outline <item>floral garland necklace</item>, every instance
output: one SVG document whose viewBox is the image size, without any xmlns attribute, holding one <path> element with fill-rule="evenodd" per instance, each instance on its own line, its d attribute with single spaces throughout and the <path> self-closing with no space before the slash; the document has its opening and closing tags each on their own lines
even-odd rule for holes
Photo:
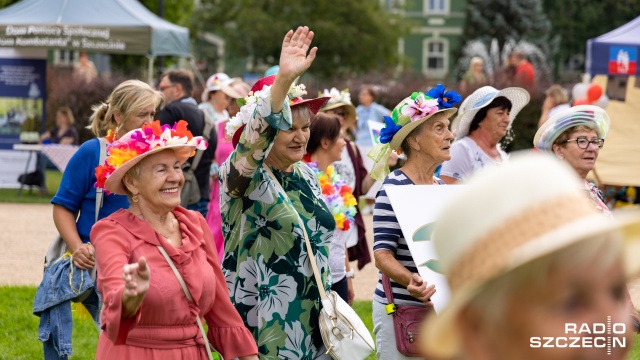
<svg viewBox="0 0 640 360">
<path fill-rule="evenodd" d="M 328 166 L 325 172 L 321 171 L 317 166 L 317 162 L 312 162 L 309 157 L 305 157 L 305 161 L 309 167 L 313 170 L 319 182 L 322 194 L 329 209 L 333 215 L 336 223 L 336 229 L 344 231 L 349 230 L 355 221 L 354 217 L 356 213 L 356 209 L 357 201 L 354 196 L 351 188 L 345 181 L 341 180 L 339 175 L 334 170 L 334 165 Z"/>
</svg>

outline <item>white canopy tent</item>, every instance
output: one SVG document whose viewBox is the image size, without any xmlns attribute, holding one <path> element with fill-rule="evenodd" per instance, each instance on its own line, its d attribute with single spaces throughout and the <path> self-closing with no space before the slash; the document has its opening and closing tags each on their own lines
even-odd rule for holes
<svg viewBox="0 0 640 360">
<path fill-rule="evenodd" d="M 41 48 L 64 49 L 117 54 L 146 55 L 150 61 L 149 71 L 151 76 L 153 63 L 156 56 L 168 56 L 191 57 L 190 53 L 189 30 L 171 23 L 156 16 L 136 0 L 24 0 L 0 11 L 0 47 L 21 48 Z"/>
</svg>

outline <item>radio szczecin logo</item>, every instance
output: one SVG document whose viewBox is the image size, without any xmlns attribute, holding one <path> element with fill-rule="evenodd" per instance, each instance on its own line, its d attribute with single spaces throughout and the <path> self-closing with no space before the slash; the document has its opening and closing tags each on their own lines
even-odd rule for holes
<svg viewBox="0 0 640 360">
<path fill-rule="evenodd" d="M 574 323 L 565 323 L 565 336 L 557 337 L 530 337 L 530 348 L 606 348 L 609 355 L 611 354 L 612 348 L 626 348 L 626 323 L 611 323 L 611 316 L 607 316 L 607 323 L 580 324 Z"/>
</svg>

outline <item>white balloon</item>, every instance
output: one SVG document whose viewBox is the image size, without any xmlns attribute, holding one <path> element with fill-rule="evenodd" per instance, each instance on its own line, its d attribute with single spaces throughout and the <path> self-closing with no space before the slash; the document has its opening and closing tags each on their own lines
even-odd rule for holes
<svg viewBox="0 0 640 360">
<path fill-rule="evenodd" d="M 578 83 L 573 87 L 572 92 L 572 96 L 574 100 L 585 98 L 587 97 L 588 87 L 589 89 L 589 84 L 583 83 Z"/>
<path fill-rule="evenodd" d="M 592 104 L 599 107 L 601 107 L 602 109 L 606 109 L 610 99 L 609 98 L 606 94 L 603 94 L 597 101 Z"/>
</svg>

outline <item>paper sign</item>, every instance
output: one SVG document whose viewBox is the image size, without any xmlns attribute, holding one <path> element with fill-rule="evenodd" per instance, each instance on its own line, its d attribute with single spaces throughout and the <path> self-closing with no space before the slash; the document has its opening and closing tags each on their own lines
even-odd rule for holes
<svg viewBox="0 0 640 360">
<path fill-rule="evenodd" d="M 427 185 L 416 185 L 414 186 L 386 186 L 385 189 L 395 213 L 400 226 L 420 275 L 429 285 L 435 284 L 436 292 L 432 298 L 435 310 L 438 313 L 444 309 L 450 298 L 450 291 L 445 276 L 440 273 L 438 258 L 431 237 L 435 223 L 445 205 L 464 188 L 464 185 L 447 186 Z"/>
<path fill-rule="evenodd" d="M 385 124 L 380 122 L 368 120 L 368 124 L 372 141 L 372 144 L 375 145 L 380 143 L 380 134 L 381 130 L 385 127 Z"/>
</svg>

